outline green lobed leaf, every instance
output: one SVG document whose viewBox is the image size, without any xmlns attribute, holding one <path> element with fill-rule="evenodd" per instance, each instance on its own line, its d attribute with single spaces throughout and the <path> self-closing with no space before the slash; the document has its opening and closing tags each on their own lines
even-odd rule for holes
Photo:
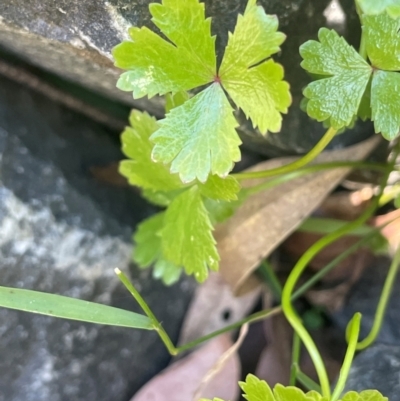
<svg viewBox="0 0 400 401">
<path fill-rule="evenodd" d="M 171 164 L 171 173 L 179 173 L 182 182 L 189 183 L 197 178 L 201 183 L 206 181 L 210 172 L 215 175 L 226 176 L 231 170 L 234 162 L 240 160 L 240 153 L 239 146 L 241 142 L 235 129 L 238 124 L 233 115 L 233 110 L 220 85 L 216 83 L 209 87 L 170 112 L 164 120 L 159 121 L 160 129 L 149 138 L 155 143 L 152 154 L 153 160 L 160 163 Z"/>
<path fill-rule="evenodd" d="M 362 12 L 368 15 L 374 15 L 383 13 L 386 10 L 389 15 L 393 18 L 396 18 L 400 16 L 400 0 L 357 0 L 357 1 L 361 8 Z"/>
<path fill-rule="evenodd" d="M 223 178 L 213 175 L 214 176 L 209 176 L 208 180 L 203 184 L 200 183 L 199 186 L 201 192 L 203 196 L 216 200 L 229 201 L 234 201 L 238 199 L 237 195 L 240 191 L 241 187 L 239 183 L 234 177 L 230 176 Z"/>
<path fill-rule="evenodd" d="M 0 307 L 2 307 L 67 319 L 99 324 L 151 330 L 153 329 L 150 319 L 146 316 L 125 310 L 116 308 L 109 306 L 63 296 L 34 291 L 28 290 L 4 287 L 0 287 Z"/>
<path fill-rule="evenodd" d="M 303 58 L 302 67 L 310 73 L 322 75 L 327 77 L 310 83 L 304 91 L 305 97 L 309 99 L 307 106 L 307 112 L 309 116 L 319 121 L 330 120 L 330 125 L 337 130 L 350 125 L 353 119 L 357 114 L 364 93 L 368 84 L 371 75 L 372 69 L 360 55 L 342 38 L 335 31 L 321 28 L 319 32 L 319 41 L 308 41 L 300 47 L 300 53 Z"/>
<path fill-rule="evenodd" d="M 171 191 L 181 188 L 182 184 L 177 175 L 172 175 L 166 166 L 154 163 L 151 159 L 152 145 L 148 138 L 159 128 L 156 120 L 145 113 L 134 110 L 130 116 L 130 121 L 131 127 L 127 127 L 121 136 L 123 153 L 131 160 L 125 160 L 120 163 L 120 173 L 127 178 L 130 184 L 138 186 L 145 189 L 149 189 L 159 191 Z"/>
<path fill-rule="evenodd" d="M 372 119 L 374 122 L 375 132 L 380 133 L 388 140 L 393 140 L 399 135 L 400 127 L 400 73 L 394 72 L 378 71 L 380 70 L 374 72 L 371 91 L 371 97 Z"/>
<path fill-rule="evenodd" d="M 125 41 L 113 49 L 113 55 L 116 66 L 129 71 L 121 75 L 117 85 L 120 89 L 133 92 L 134 98 L 140 98 L 147 95 L 151 97 L 157 94 L 162 95 L 170 92 L 174 93 L 189 90 L 213 81 L 216 73 L 215 38 L 211 36 L 211 19 L 205 19 L 204 5 L 197 0 L 163 0 L 161 4 L 150 4 L 150 11 L 153 17 L 153 21 L 170 41 L 170 43 L 145 27 L 141 28 L 132 27 L 129 31 L 132 41 Z"/>
<path fill-rule="evenodd" d="M 239 385 L 244 392 L 244 398 L 249 401 L 275 401 L 275 398 L 271 389 L 269 385 L 264 381 L 257 378 L 256 376 L 249 374 L 246 378 L 246 382 L 239 382 Z M 296 399 L 292 401 L 297 401 Z"/>
<path fill-rule="evenodd" d="M 184 266 L 186 273 L 190 275 L 193 274 L 198 282 L 202 282 L 208 277 L 208 268 L 216 271 L 219 267 L 219 256 L 216 248 L 216 244 L 212 234 L 213 229 L 209 215 L 203 203 L 200 191 L 196 185 L 180 195 L 172 201 L 166 212 L 164 222 L 164 226 L 161 232 L 163 253 L 166 259 L 179 266 Z"/>
<path fill-rule="evenodd" d="M 347 393 L 343 396 L 342 401 L 388 401 L 388 398 L 383 396 L 381 393 L 376 390 L 366 390 L 359 393 L 357 393 L 353 391 Z"/>
<path fill-rule="evenodd" d="M 220 69 L 219 74 L 222 84 L 238 107 L 242 109 L 248 118 L 252 120 L 254 127 L 258 127 L 262 133 L 280 131 L 282 118 L 281 113 L 286 113 L 291 102 L 291 97 L 288 83 L 283 80 L 283 67 L 272 60 L 265 60 L 280 50 L 280 46 L 285 39 L 285 35 L 278 31 L 278 20 L 276 16 L 267 15 L 261 6 L 257 6 L 255 0 L 249 0 L 244 15 L 239 15 L 234 33 L 229 35 L 229 40 Z"/>
<path fill-rule="evenodd" d="M 148 189 L 143 190 L 142 192 L 142 196 L 151 203 L 157 206 L 162 207 L 167 207 L 172 201 L 174 199 L 181 193 L 185 190 L 185 187 L 179 189 L 171 191 L 156 191 Z"/>
<path fill-rule="evenodd" d="M 178 281 L 182 271 L 182 269 L 164 258 L 162 247 L 162 243 L 161 232 L 164 226 L 165 212 L 161 212 L 147 219 L 140 224 L 133 238 L 136 244 L 136 246 L 133 252 L 133 260 L 137 263 L 140 268 L 148 268 L 154 264 L 153 271 L 153 278 L 160 279 L 167 285 L 171 285 Z"/>
<path fill-rule="evenodd" d="M 400 27 L 400 19 L 393 19 L 385 13 L 375 16 L 365 16 L 362 18 L 363 24 L 363 29 L 366 41 L 367 53 L 373 67 L 388 71 L 400 71 L 400 37 L 399 33 Z"/>
</svg>

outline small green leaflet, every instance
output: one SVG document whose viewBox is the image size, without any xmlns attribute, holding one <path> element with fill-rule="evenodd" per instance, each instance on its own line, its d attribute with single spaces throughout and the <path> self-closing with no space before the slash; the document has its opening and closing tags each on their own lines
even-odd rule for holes
<svg viewBox="0 0 400 401">
<path fill-rule="evenodd" d="M 109 325 L 150 330 L 154 329 L 150 320 L 147 316 L 105 305 L 63 296 L 34 291 L 14 288 L 0 287 L 0 307 L 8 308 L 55 317 L 80 321 L 105 325 Z"/>
<path fill-rule="evenodd" d="M 400 0 L 357 0 L 358 3 L 363 13 L 369 15 L 374 15 L 383 13 L 386 10 L 389 15 L 393 18 L 396 18 L 400 16 Z"/>
<path fill-rule="evenodd" d="M 249 401 L 327 401 L 329 400 L 315 391 L 311 391 L 306 393 L 295 387 L 285 387 L 279 384 L 274 387 L 273 391 L 265 381 L 259 379 L 255 376 L 250 374 L 246 378 L 246 382 L 239 382 L 240 387 L 244 392 L 243 397 Z M 341 401 L 388 401 L 388 399 L 375 390 L 367 390 L 360 393 L 350 392 L 344 395 Z M 219 399 L 214 399 L 214 401 L 224 401 Z M 212 401 L 204 399 L 200 401 Z"/>
<path fill-rule="evenodd" d="M 330 126 L 338 130 L 349 125 L 357 114 L 362 97 L 368 84 L 372 69 L 361 56 L 334 31 L 322 27 L 319 32 L 319 41 L 308 41 L 300 47 L 300 53 L 303 58 L 302 67 L 311 73 L 327 77 L 310 83 L 304 91 L 304 95 L 309 100 L 307 104 L 307 114 L 318 121 L 330 120 Z"/>
<path fill-rule="evenodd" d="M 343 396 L 342 401 L 388 401 L 388 398 L 383 396 L 383 395 L 376 390 L 366 390 L 359 393 L 357 393 L 353 391 L 347 393 Z"/>
<path fill-rule="evenodd" d="M 229 35 L 229 40 L 219 73 L 222 84 L 238 107 L 242 108 L 248 119 L 250 116 L 254 127 L 258 127 L 262 133 L 280 131 L 282 118 L 281 113 L 286 113 L 291 102 L 291 97 L 288 83 L 283 81 L 283 67 L 270 59 L 265 62 L 271 55 L 280 51 L 280 45 L 285 41 L 285 35 L 278 31 L 278 20 L 276 16 L 266 15 L 262 7 L 256 5 L 256 0 L 250 0 L 243 16 L 239 15 L 237 24 L 234 33 Z"/>
<path fill-rule="evenodd" d="M 154 264 L 153 273 L 153 278 L 160 279 L 167 285 L 171 285 L 178 281 L 181 275 L 182 269 L 163 257 L 161 236 L 160 231 L 163 229 L 165 212 L 161 212 L 147 219 L 140 224 L 133 238 L 136 244 L 136 246 L 133 252 L 133 260 L 137 263 L 140 268 L 147 268 Z"/>
<path fill-rule="evenodd" d="M 400 25 L 400 19 L 395 19 L 391 18 L 386 14 L 382 14 L 377 16 L 364 16 L 362 20 L 363 22 L 363 28 L 367 45 L 367 53 L 372 65 L 380 70 L 393 71 L 400 71 L 400 37 L 399 33 Z"/>
<path fill-rule="evenodd" d="M 165 166 L 154 163 L 151 159 L 152 146 L 149 140 L 150 135 L 158 129 L 158 125 L 155 119 L 151 117 L 146 113 L 142 113 L 134 110 L 130 116 L 130 121 L 131 127 L 127 127 L 123 133 L 121 138 L 122 142 L 122 150 L 129 159 L 121 162 L 120 167 L 120 173 L 127 178 L 130 184 L 138 186 L 144 189 L 148 189 L 158 191 L 171 191 L 182 187 L 182 184 L 177 175 L 172 175 Z"/>
<path fill-rule="evenodd" d="M 210 35 L 210 19 L 205 19 L 204 5 L 197 0 L 163 0 L 161 4 L 150 4 L 150 10 L 154 22 L 169 41 L 146 29 L 130 28 L 131 40 L 117 46 L 113 51 L 117 66 L 127 70 L 118 81 L 118 88 L 132 92 L 135 98 L 173 93 L 190 90 L 207 84 L 214 83 L 180 106 L 171 110 L 168 104 L 166 118 L 159 123 L 160 127 L 151 138 L 155 144 L 152 156 L 154 161 L 170 165 L 171 172 L 179 174 L 183 182 L 188 183 L 197 180 L 204 183 L 210 174 L 226 177 L 240 157 L 239 146 L 241 142 L 236 131 L 237 123 L 232 114 L 233 110 L 222 88 L 226 90 L 233 100 L 264 134 L 267 130 L 278 132 L 281 126 L 281 113 L 286 113 L 291 101 L 288 84 L 283 81 L 283 68 L 268 57 L 279 51 L 285 36 L 277 31 L 278 25 L 276 17 L 267 16 L 262 8 L 256 5 L 256 0 L 249 0 L 244 15 L 239 17 L 237 28 L 230 37 L 220 72 L 216 70 L 215 38 Z"/>
<path fill-rule="evenodd" d="M 198 282 L 203 282 L 208 276 L 208 268 L 215 271 L 219 270 L 219 256 L 216 247 L 216 243 L 212 233 L 213 229 L 208 212 L 204 205 L 199 188 L 194 186 L 174 199 L 168 208 L 164 220 L 164 226 L 161 232 L 162 240 L 162 249 L 166 258 L 177 265 L 184 266 L 186 273 L 190 275 L 193 274 Z"/>
<path fill-rule="evenodd" d="M 171 173 L 179 173 L 182 182 L 189 183 L 197 179 L 202 182 L 206 181 L 210 172 L 223 177 L 232 169 L 233 163 L 240 160 L 240 153 L 239 146 L 241 142 L 235 129 L 238 124 L 233 115 L 233 110 L 220 85 L 213 84 L 186 102 L 182 106 L 175 108 L 168 114 L 166 119 L 159 121 L 160 129 L 153 134 L 151 139 L 155 144 L 152 155 L 153 161 L 171 164 Z"/>
<path fill-rule="evenodd" d="M 300 51 L 303 58 L 302 66 L 310 73 L 322 75 L 323 78 L 309 84 L 304 91 L 304 96 L 308 99 L 307 112 L 309 116 L 321 121 L 329 120 L 329 125 L 338 130 L 344 127 L 348 127 L 357 115 L 364 119 L 370 117 L 374 122 L 375 132 L 380 133 L 389 141 L 399 136 L 400 124 L 400 117 L 398 112 L 400 105 L 400 77 L 398 72 L 400 68 L 400 43 L 399 39 L 400 19 L 394 19 L 384 14 L 363 17 L 363 29 L 365 33 L 367 53 L 373 68 L 350 46 L 334 31 L 322 28 L 319 33 L 319 41 L 309 41 L 300 47 Z"/>
</svg>

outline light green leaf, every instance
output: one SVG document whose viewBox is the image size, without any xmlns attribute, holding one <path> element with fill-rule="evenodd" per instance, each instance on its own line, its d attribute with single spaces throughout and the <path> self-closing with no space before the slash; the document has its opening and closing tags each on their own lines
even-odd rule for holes
<svg viewBox="0 0 400 401">
<path fill-rule="evenodd" d="M 400 16 L 400 0 L 357 0 L 361 8 L 362 12 L 368 15 L 374 15 L 383 13 L 386 10 L 389 15 L 393 18 L 396 18 Z"/>
<path fill-rule="evenodd" d="M 122 149 L 124 153 L 131 160 L 125 160 L 120 163 L 120 173 L 127 178 L 130 184 L 142 187 L 142 188 L 160 191 L 169 191 L 181 188 L 182 184 L 177 175 L 172 175 L 166 166 L 155 163 L 151 159 L 152 145 L 149 138 L 158 128 L 157 121 L 146 113 L 136 111 L 132 111 L 130 118 L 131 127 L 126 128 L 122 135 Z"/>
<path fill-rule="evenodd" d="M 375 70 L 372 82 L 371 96 L 372 120 L 374 120 L 375 132 L 380 133 L 388 140 L 393 140 L 399 135 L 400 125 L 400 74 L 396 72 L 376 71 Z"/>
<path fill-rule="evenodd" d="M 196 186 L 186 191 L 173 200 L 166 212 L 162 233 L 162 244 L 164 257 L 179 266 L 184 266 L 186 273 L 190 275 L 193 274 L 198 282 L 202 282 L 208 277 L 208 268 L 216 271 L 219 267 L 219 256 L 216 248 L 216 244 L 212 234 L 213 228 L 207 211 L 204 205 L 199 189 Z"/>
<path fill-rule="evenodd" d="M 162 4 L 150 4 L 150 10 L 154 22 L 171 42 L 165 40 L 147 28 L 138 28 L 134 27 L 129 30 L 132 41 L 125 41 L 113 49 L 113 54 L 116 66 L 130 71 L 123 74 L 118 82 L 118 87 L 123 90 L 132 91 L 135 98 L 139 98 L 147 95 L 151 97 L 157 94 L 162 95 L 170 92 L 174 93 L 189 90 L 213 81 L 216 73 L 215 38 L 211 36 L 211 19 L 205 19 L 204 5 L 197 0 L 163 0 Z"/>
<path fill-rule="evenodd" d="M 133 238 L 136 244 L 133 254 L 133 260 L 137 263 L 140 268 L 147 268 L 154 264 L 153 273 L 153 278 L 160 279 L 167 285 L 171 285 L 178 281 L 182 271 L 182 269 L 164 258 L 162 250 L 162 245 L 161 232 L 164 226 L 165 212 L 161 212 L 147 219 L 139 225 L 137 230 Z"/>
<path fill-rule="evenodd" d="M 202 195 L 211 199 L 218 200 L 229 201 L 233 201 L 238 199 L 237 195 L 241 188 L 240 184 L 234 177 L 230 176 L 223 178 L 214 175 L 209 177 L 205 184 L 199 184 L 200 192 L 201 190 Z"/>
<path fill-rule="evenodd" d="M 161 212 L 145 220 L 139 224 L 136 232 L 133 237 L 136 244 L 136 246 L 133 252 L 133 260 L 142 268 L 146 268 L 153 264 L 160 256 L 161 252 L 161 238 L 160 231 L 162 230 L 164 222 L 165 212 Z"/>
<path fill-rule="evenodd" d="M 174 199 L 181 193 L 185 190 L 184 186 L 183 188 L 171 191 L 156 191 L 148 189 L 143 190 L 141 195 L 151 203 L 157 206 L 163 207 L 167 207 L 171 202 Z"/>
<path fill-rule="evenodd" d="M 256 376 L 249 374 L 246 378 L 246 382 L 239 382 L 239 385 L 244 392 L 245 393 L 244 398 L 250 401 L 275 401 L 275 398 L 271 389 L 268 384 L 264 381 L 257 378 Z"/>
<path fill-rule="evenodd" d="M 125 310 L 116 308 L 109 306 L 57 295 L 34 291 L 14 288 L 0 287 L 0 307 L 2 307 L 40 314 L 55 317 L 80 321 L 105 325 L 109 325 L 151 330 L 153 329 L 150 319 L 146 316 Z"/>
<path fill-rule="evenodd" d="M 175 284 L 179 279 L 181 275 L 183 269 L 181 267 L 177 267 L 174 263 L 168 261 L 160 257 L 156 262 L 153 268 L 153 278 L 162 280 L 165 285 L 168 286 Z"/>
<path fill-rule="evenodd" d="M 171 163 L 171 173 L 179 173 L 182 182 L 188 183 L 197 178 L 201 182 L 205 182 L 210 172 L 215 175 L 226 176 L 231 170 L 234 162 L 240 160 L 240 153 L 239 146 L 241 142 L 235 129 L 238 124 L 233 115 L 233 111 L 220 85 L 216 83 L 212 85 L 169 113 L 164 120 L 159 121 L 160 129 L 149 138 L 155 143 L 151 158 L 157 162 L 168 164 Z"/>
<path fill-rule="evenodd" d="M 388 398 L 383 396 L 381 393 L 376 390 L 366 390 L 359 393 L 357 393 L 353 391 L 347 393 L 343 396 L 342 401 L 388 401 Z"/>
<path fill-rule="evenodd" d="M 272 60 L 264 61 L 269 57 L 280 50 L 280 46 L 285 39 L 285 35 L 278 31 L 278 20 L 276 16 L 267 15 L 261 6 L 257 6 L 255 0 L 249 0 L 244 16 L 239 15 L 237 24 L 234 33 L 229 35 L 228 43 L 219 73 L 222 84 L 238 107 L 242 109 L 248 118 L 251 118 L 254 127 L 258 127 L 262 133 L 280 131 L 282 118 L 281 113 L 286 113 L 291 101 L 291 97 L 288 84 L 283 81 L 283 68 Z"/>
<path fill-rule="evenodd" d="M 166 95 L 166 99 L 165 110 L 166 114 L 167 114 L 173 109 L 180 106 L 186 102 L 190 97 L 188 93 L 186 92 L 178 92 L 174 94 L 170 93 Z"/>
<path fill-rule="evenodd" d="M 367 47 L 367 53 L 373 67 L 384 70 L 391 71 L 396 71 L 400 70 L 400 37 L 399 33 L 400 27 L 400 19 L 393 19 L 385 13 L 375 16 L 363 16 L 363 29 L 365 36 Z"/>
<path fill-rule="evenodd" d="M 372 69 L 360 55 L 341 37 L 334 31 L 322 27 L 319 32 L 319 41 L 309 41 L 301 46 L 300 51 L 303 58 L 302 67 L 311 73 L 321 75 L 326 77 L 310 83 L 304 91 L 305 97 L 309 99 L 307 106 L 307 112 L 309 116 L 319 121 L 330 119 L 330 125 L 337 130 L 350 125 L 357 113 L 364 93 L 371 75 Z"/>
</svg>

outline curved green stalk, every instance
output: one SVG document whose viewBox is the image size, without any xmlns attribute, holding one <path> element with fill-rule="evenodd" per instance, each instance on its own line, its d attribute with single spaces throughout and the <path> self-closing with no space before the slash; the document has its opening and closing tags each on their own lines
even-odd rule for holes
<svg viewBox="0 0 400 401">
<path fill-rule="evenodd" d="M 340 372 L 338 381 L 333 392 L 332 397 L 330 401 L 337 401 L 341 395 L 345 387 L 345 386 L 355 354 L 359 335 L 361 319 L 361 313 L 356 313 L 353 318 L 350 322 L 347 328 L 347 331 L 349 339 L 349 343 L 343 363 Z"/>
<path fill-rule="evenodd" d="M 284 177 L 288 175 L 299 173 L 307 173 L 317 172 L 330 169 L 341 168 L 364 169 L 362 168 L 369 169 L 379 171 L 386 171 L 387 165 L 378 163 L 368 162 L 338 161 L 336 162 L 330 162 L 314 164 L 307 166 L 303 166 L 299 168 L 295 171 L 291 171 L 283 173 L 270 173 L 276 170 L 274 169 L 264 170 L 260 171 L 246 172 L 234 174 L 231 174 L 231 176 L 239 180 L 268 178 L 269 177 L 278 175 Z M 283 166 L 290 166 L 291 164 Z"/>
<path fill-rule="evenodd" d="M 269 177 L 273 176 L 292 172 L 308 164 L 316 158 L 327 146 L 330 143 L 337 133 L 337 129 L 329 128 L 322 138 L 320 140 L 314 147 L 314 148 L 301 158 L 290 164 L 276 168 L 264 171 L 258 173 L 264 173 L 256 177 L 250 177 L 253 178 L 260 178 Z M 234 174 L 235 178 L 240 179 L 245 179 L 245 175 L 249 173 L 243 173 L 241 174 Z"/>
<path fill-rule="evenodd" d="M 245 197 L 251 196 L 266 190 L 298 178 L 306 175 L 336 168 L 369 168 L 381 171 L 387 171 L 387 165 L 377 164 L 378 163 L 355 162 L 331 162 L 329 163 L 316 164 L 302 167 L 296 171 L 279 175 L 279 176 L 252 187 L 242 189 Z M 261 175 L 273 170 L 268 170 L 264 171 L 244 173 L 241 179 L 265 178 Z M 234 178 L 240 178 L 240 174 L 233 174 Z"/>
<path fill-rule="evenodd" d="M 322 358 L 312 338 L 303 325 L 300 319 L 294 309 L 291 303 L 291 297 L 298 280 L 310 261 L 322 250 L 329 245 L 366 222 L 374 213 L 379 203 L 379 200 L 382 195 L 390 173 L 393 169 L 398 152 L 394 152 L 393 158 L 389 164 L 382 184 L 379 193 L 371 204 L 360 217 L 340 228 L 336 231 L 324 237 L 318 241 L 306 251 L 296 264 L 288 278 L 283 290 L 282 303 L 282 307 L 285 315 L 291 325 L 298 334 L 307 349 L 314 364 L 319 378 L 322 390 L 324 396 L 330 398 L 330 387 L 328 375 Z"/>
<path fill-rule="evenodd" d="M 372 344 L 376 339 L 381 329 L 384 317 L 389 299 L 400 264 L 400 246 L 396 252 L 395 256 L 392 262 L 387 276 L 385 282 L 376 312 L 374 320 L 373 325 L 370 332 L 366 338 L 357 344 L 357 350 L 362 350 L 366 348 Z"/>
</svg>

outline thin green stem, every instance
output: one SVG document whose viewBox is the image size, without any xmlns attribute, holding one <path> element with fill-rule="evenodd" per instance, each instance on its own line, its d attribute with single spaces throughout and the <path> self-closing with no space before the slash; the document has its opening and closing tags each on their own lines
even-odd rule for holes
<svg viewBox="0 0 400 401">
<path fill-rule="evenodd" d="M 264 260 L 258 269 L 258 271 L 264 280 L 271 290 L 276 300 L 280 301 L 282 296 L 282 287 L 271 265 L 268 260 Z"/>
<path fill-rule="evenodd" d="M 391 162 L 388 166 L 385 176 L 378 195 L 362 215 L 354 221 L 347 224 L 333 233 L 329 234 L 318 241 L 304 253 L 295 266 L 288 278 L 283 290 L 282 303 L 282 308 L 287 319 L 294 329 L 299 335 L 302 341 L 307 349 L 314 364 L 318 375 L 322 390 L 324 396 L 330 398 L 330 387 L 329 380 L 324 362 L 312 338 L 303 325 L 300 319 L 294 309 L 291 303 L 292 294 L 299 278 L 311 260 L 321 251 L 327 246 L 334 242 L 366 222 L 372 216 L 376 209 L 387 182 L 389 175 L 393 168 L 397 154 L 395 154 Z"/>
<path fill-rule="evenodd" d="M 269 177 L 277 175 L 284 174 L 294 171 L 308 164 L 316 158 L 326 147 L 330 143 L 337 133 L 337 129 L 329 128 L 325 134 L 310 152 L 309 152 L 301 158 L 287 165 L 273 169 L 265 171 L 263 176 L 257 178 Z M 239 174 L 235 174 L 234 177 L 241 179 Z"/>
<path fill-rule="evenodd" d="M 327 234 L 333 232 L 347 224 L 347 221 L 340 220 L 336 219 L 315 217 L 310 217 L 304 221 L 298 229 L 297 231 L 312 233 Z M 371 233 L 375 233 L 376 229 L 373 227 L 366 225 L 361 225 L 348 234 L 354 236 L 365 236 Z"/>
<path fill-rule="evenodd" d="M 299 167 L 296 171 L 301 171 L 308 167 L 313 167 L 312 172 L 317 172 L 321 170 L 339 168 L 367 169 L 379 171 L 385 171 L 388 165 L 379 163 L 371 162 L 343 161 L 338 161 L 336 162 L 330 162 L 314 164 L 310 166 L 303 166 Z M 252 179 L 258 179 L 267 178 L 280 175 L 287 174 L 295 172 L 291 170 L 290 171 L 280 172 L 275 173 L 276 169 L 270 169 L 268 170 L 254 171 L 232 174 L 230 175 L 239 180 Z M 279 168 L 281 168 L 292 165 L 289 164 Z"/>
<path fill-rule="evenodd" d="M 301 340 L 299 336 L 295 331 L 293 334 L 292 355 L 292 362 L 290 378 L 290 386 L 295 386 L 296 384 L 297 374 L 299 370 L 298 366 L 299 366 L 300 357 L 301 349 Z"/>
<path fill-rule="evenodd" d="M 168 350 L 171 355 L 177 355 L 178 351 L 173 344 L 170 338 L 150 308 L 140 294 L 131 283 L 125 274 L 120 271 L 119 269 L 115 269 L 115 272 L 122 283 L 127 289 L 138 303 L 146 315 L 149 317 L 153 324 L 154 329 L 158 334 Z"/>
<path fill-rule="evenodd" d="M 295 179 L 309 174 L 316 173 L 321 171 L 339 168 L 370 168 L 381 171 L 386 171 L 388 165 L 376 164 L 378 163 L 355 162 L 332 162 L 328 163 L 316 164 L 308 166 L 305 166 L 296 171 L 284 174 L 257 185 L 249 188 L 242 189 L 244 196 L 249 196 L 253 195 Z M 264 171 L 243 173 L 245 179 L 249 178 L 266 178 L 262 175 L 270 170 Z M 238 178 L 238 175 L 232 175 L 237 178 Z"/>
<path fill-rule="evenodd" d="M 357 312 L 351 321 L 348 326 L 347 331 L 349 335 L 349 343 L 341 370 L 340 371 L 339 378 L 332 395 L 331 401 L 337 401 L 340 397 L 345 387 L 352 363 L 355 355 L 360 328 L 361 318 L 361 314 Z"/>
<path fill-rule="evenodd" d="M 297 299 L 301 296 L 333 269 L 336 265 L 345 259 L 351 254 L 361 247 L 361 246 L 365 245 L 375 237 L 384 226 L 377 228 L 372 232 L 355 243 L 348 248 L 330 262 L 322 269 L 315 274 L 305 283 L 297 290 L 293 294 L 291 299 L 293 301 Z"/>
<path fill-rule="evenodd" d="M 400 247 L 399 247 L 392 262 L 387 276 L 385 282 L 381 296 L 379 301 L 374 320 L 373 325 L 370 332 L 366 338 L 357 344 L 357 350 L 362 350 L 366 348 L 372 344 L 376 339 L 381 329 L 387 306 L 400 265 Z"/>
<path fill-rule="evenodd" d="M 177 352 L 180 353 L 186 351 L 195 347 L 200 344 L 213 338 L 219 335 L 230 331 L 239 328 L 245 324 L 251 324 L 264 319 L 270 317 L 279 313 L 282 311 L 281 307 L 275 307 L 275 308 L 258 312 L 251 315 L 235 323 L 209 334 L 177 348 Z"/>
</svg>

